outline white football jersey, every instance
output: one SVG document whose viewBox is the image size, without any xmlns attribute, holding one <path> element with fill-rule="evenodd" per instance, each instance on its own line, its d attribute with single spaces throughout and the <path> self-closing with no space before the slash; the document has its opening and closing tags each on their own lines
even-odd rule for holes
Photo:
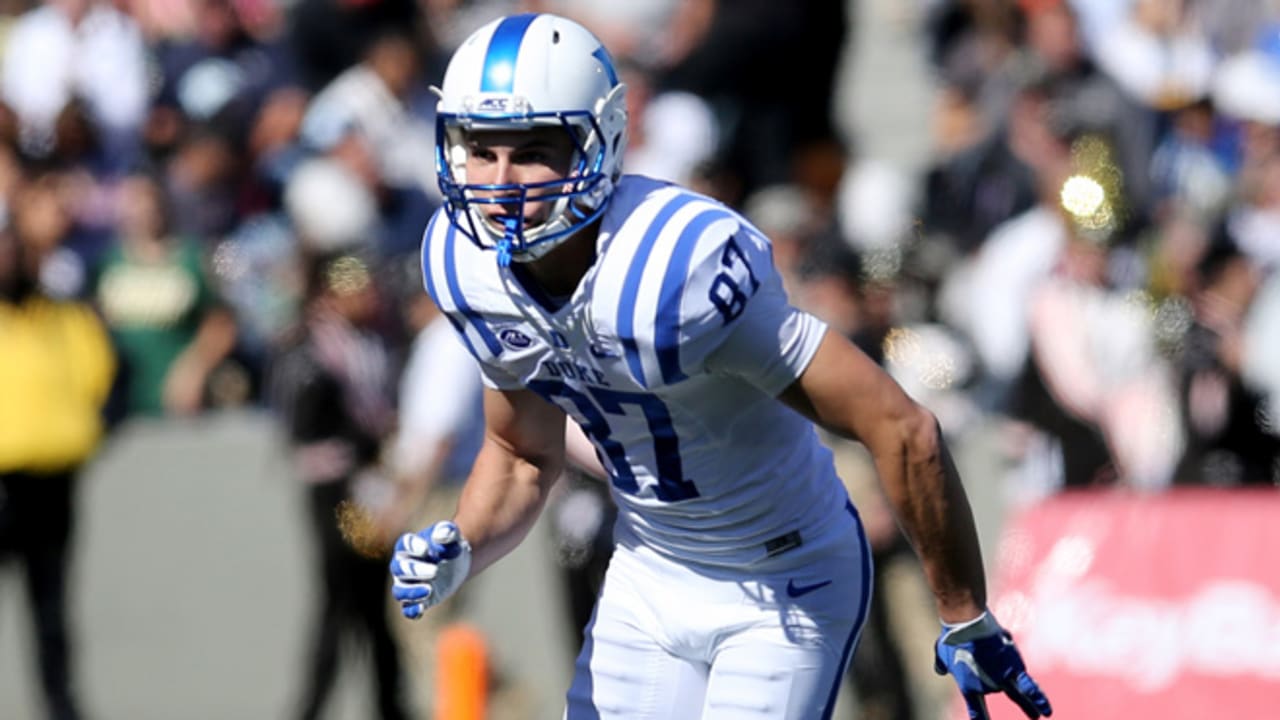
<svg viewBox="0 0 1280 720">
<path fill-rule="evenodd" d="M 570 299 L 553 304 L 528 282 L 517 264 L 501 269 L 494 252 L 482 250 L 455 229 L 442 209 L 427 226 L 422 256 L 425 286 L 478 360 L 487 385 L 500 389 L 531 389 L 563 409 L 583 427 L 611 476 L 613 495 L 619 509 L 618 540 L 643 543 L 662 554 L 688 562 L 741 568 L 816 537 L 846 514 L 847 495 L 811 424 L 774 397 L 797 379 L 812 358 L 826 328 L 821 321 L 790 306 L 772 262 L 770 242 L 735 211 L 692 191 L 639 176 L 622 177 L 602 219 L 596 260 Z"/>
</svg>

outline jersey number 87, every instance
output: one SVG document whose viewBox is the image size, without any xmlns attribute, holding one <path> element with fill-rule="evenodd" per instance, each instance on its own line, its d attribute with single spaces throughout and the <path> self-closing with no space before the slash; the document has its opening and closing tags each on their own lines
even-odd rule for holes
<svg viewBox="0 0 1280 720">
<path fill-rule="evenodd" d="M 658 480 L 652 491 L 663 502 L 674 502 L 698 497 L 699 493 L 693 483 L 683 477 L 678 441 L 668 409 L 656 395 L 626 392 L 591 386 L 583 393 L 561 382 L 552 380 L 537 380 L 529 383 L 527 387 L 554 404 L 557 397 L 571 402 L 577 412 L 573 414 L 586 420 L 581 424 L 585 433 L 607 457 L 613 483 L 620 491 L 634 495 L 641 495 L 641 489 L 622 444 L 612 437 L 606 414 L 625 415 L 627 405 L 638 407 L 644 415 L 654 443 Z"/>
</svg>

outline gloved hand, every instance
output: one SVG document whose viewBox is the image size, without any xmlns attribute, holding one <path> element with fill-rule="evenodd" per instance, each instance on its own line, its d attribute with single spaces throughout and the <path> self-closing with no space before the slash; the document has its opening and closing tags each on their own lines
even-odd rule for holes
<svg viewBox="0 0 1280 720">
<path fill-rule="evenodd" d="M 410 619 L 418 619 L 427 610 L 452 595 L 468 576 L 471 562 L 471 548 L 452 521 L 440 521 L 417 533 L 404 534 L 397 542 L 390 568 L 393 579 L 392 595 L 401 605 L 403 615 Z"/>
<path fill-rule="evenodd" d="M 1002 628 L 988 611 L 975 619 L 961 624 L 943 624 L 943 630 L 935 646 L 935 669 L 940 675 L 951 674 L 962 692 L 971 720 L 989 720 L 984 696 L 989 693 L 1002 692 L 1015 702 L 1030 719 L 1053 714 L 1048 698 L 1026 671 L 1024 663 L 1010 633 Z"/>
</svg>

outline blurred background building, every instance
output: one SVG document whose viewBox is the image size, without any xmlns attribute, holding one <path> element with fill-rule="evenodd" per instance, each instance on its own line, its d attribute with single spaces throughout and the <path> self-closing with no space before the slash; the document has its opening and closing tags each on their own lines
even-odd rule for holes
<svg viewBox="0 0 1280 720">
<path fill-rule="evenodd" d="M 308 497 L 318 476 L 345 478 L 324 502 L 346 508 L 346 541 L 377 557 L 386 539 L 448 509 L 474 446 L 475 378 L 443 348 L 416 274 L 419 236 L 439 200 L 433 171 L 433 85 L 456 43 L 489 19 L 522 9 L 562 12 L 593 28 L 615 54 L 630 91 L 629 170 L 688 184 L 738 208 L 769 235 L 791 297 L 848 336 L 940 417 L 972 496 L 997 600 L 1059 708 L 1078 680 L 1135 660 L 1115 639 L 1110 666 L 1072 666 L 1069 642 L 1036 624 L 1055 607 L 1061 629 L 1142 635 L 1113 617 L 1070 613 L 1045 598 L 1097 598 L 1099 557 L 1127 558 L 1113 572 L 1152 579 L 1123 597 L 1180 609 L 1174 625 L 1226 606 L 1248 609 L 1236 625 L 1203 627 L 1195 637 L 1254 637 L 1280 628 L 1280 579 L 1242 561 L 1268 546 L 1259 527 L 1280 504 L 1280 3 L 1269 0 L 622 0 L 3 0 L 0 4 L 0 233 L 22 242 L 41 299 L 96 311 L 115 350 L 116 380 L 104 406 L 105 440 L 78 474 L 66 583 L 68 668 L 83 716 L 111 720 L 299 718 L 323 588 Z M 447 614 L 480 627 L 488 644 L 491 718 L 557 718 L 606 545 L 611 510 L 597 487 L 570 481 L 519 553 L 482 576 Z M 842 698 L 841 718 L 931 720 L 944 715 L 954 690 L 931 671 L 935 619 L 914 559 L 879 497 L 869 461 L 857 447 L 832 438 L 842 475 L 863 511 L 879 564 L 877 605 Z M 371 294 L 356 329 L 333 321 L 314 361 L 334 376 L 350 424 L 307 437 L 273 399 L 273 372 L 313 315 L 308 268 L 328 257 L 356 257 Z M 29 609 L 9 483 L 42 479 L 24 471 L 0 484 L 0 719 L 45 718 L 37 613 Z M 1196 698 L 1276 681 L 1280 659 L 1205 640 L 1209 659 L 1176 665 Z M 434 716 L 434 633 L 395 620 L 407 676 L 402 699 L 418 718 Z M 370 674 L 339 664 L 329 718 L 379 717 Z M 1160 534 L 1228 537 L 1213 549 L 1193 548 L 1195 573 L 1164 583 L 1178 563 L 1134 540 Z M 1166 688 L 1144 676 L 1099 694 L 1124 699 Z M 1200 524 L 1193 531 L 1161 530 L 1167 502 Z M 0 330 L 15 332 L 19 297 L 0 297 Z M 17 436 L 22 414 L 5 411 L 0 445 Z M 369 648 L 343 638 L 340 653 L 371 663 Z M 336 298 L 359 290 L 337 275 L 325 281 Z M 1206 717 L 1190 702 L 1163 717 Z M 339 441 L 359 427 L 358 459 Z"/>
</svg>

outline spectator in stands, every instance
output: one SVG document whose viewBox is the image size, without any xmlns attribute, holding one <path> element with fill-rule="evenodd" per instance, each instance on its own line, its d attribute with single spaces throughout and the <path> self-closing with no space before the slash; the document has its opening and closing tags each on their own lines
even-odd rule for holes
<svg viewBox="0 0 1280 720">
<path fill-rule="evenodd" d="M 312 92 L 317 92 L 340 74 L 360 62 L 371 42 L 376 38 L 389 32 L 406 33 L 417 39 L 426 31 L 421 26 L 421 7 L 415 0 L 370 0 L 359 2 L 348 0 L 301 0 L 290 7 L 288 19 L 288 37 L 303 86 Z"/>
<path fill-rule="evenodd" d="M 1059 192 L 1070 171 L 1069 139 L 1053 122 L 1049 88 L 1037 82 L 1020 91 L 1010 122 L 1009 148 L 999 154 L 1003 168 L 991 168 L 989 178 L 973 177 L 974 182 L 989 183 L 986 190 L 976 189 L 973 198 L 1005 204 L 1013 186 L 1023 187 L 1018 194 L 1027 194 L 1035 203 L 1006 221 L 999 221 L 969 260 L 956 266 L 945 280 L 939 301 L 939 312 L 946 321 L 967 334 L 974 345 L 985 376 L 980 392 L 987 393 L 986 405 L 999 407 L 1009 387 L 1022 368 L 1028 348 L 1027 323 L 1028 298 L 1039 282 L 1048 275 L 1065 240 L 1066 226 L 1059 204 Z M 984 215 L 989 220 L 998 220 L 1000 212 Z"/>
<path fill-rule="evenodd" d="M 1031 297 L 1029 332 L 1031 351 L 1014 396 L 1012 411 L 1052 437 L 1059 446 L 1061 487 L 1076 488 L 1119 483 L 1148 488 L 1163 488 L 1170 480 L 1182 442 L 1177 424 L 1171 368 L 1156 348 L 1152 313 L 1143 301 L 1117 292 L 1108 277 L 1108 246 L 1085 233 L 1074 222 L 1051 275 L 1043 280 Z"/>
<path fill-rule="evenodd" d="M 1224 233 L 1211 246 L 1197 268 L 1197 287 L 1192 297 L 1194 323 L 1186 335 L 1179 360 L 1179 384 L 1181 412 L 1187 437 L 1186 449 L 1176 471 L 1175 483 L 1223 486 L 1280 485 L 1280 439 L 1270 426 L 1266 395 L 1245 382 L 1241 373 L 1246 340 L 1245 320 L 1263 275 Z"/>
<path fill-rule="evenodd" d="M 238 146 L 245 145 L 258 112 L 276 94 L 294 87 L 293 59 L 280 37 L 271 34 L 254 35 L 243 18 L 251 4 L 230 0 L 194 0 L 191 36 L 160 40 L 153 51 L 160 84 L 151 102 L 144 133 L 152 152 L 169 153 L 186 134 L 190 124 L 208 124 L 218 128 Z"/>
<path fill-rule="evenodd" d="M 396 720 L 407 717 L 399 651 L 386 620 L 386 562 L 396 528 L 385 525 L 393 493 L 378 460 L 394 422 L 389 348 L 379 335 L 369 329 L 379 316 L 379 294 L 369 265 L 359 255 L 338 251 L 311 257 L 307 277 L 307 301 L 296 334 L 288 339 L 272 362 L 269 395 L 286 431 L 295 471 L 305 486 L 312 547 L 318 550 L 316 575 L 321 584 L 309 631 L 312 645 L 301 679 L 303 686 L 294 717 L 310 720 L 321 716 L 332 695 L 344 641 L 367 641 L 372 651 L 378 718 Z"/>
<path fill-rule="evenodd" d="M 655 79 L 652 69 L 633 62 L 617 62 L 620 77 L 627 85 L 628 139 L 625 162 L 629 172 L 677 183 L 689 183 L 696 168 L 712 160 L 718 142 L 719 128 L 711 108 L 703 99 L 691 93 L 678 91 L 662 91 L 654 85 Z"/>
<path fill-rule="evenodd" d="M 1240 371 L 1246 385 L 1264 397 L 1257 424 L 1273 436 L 1280 437 L 1280 364 L 1273 360 L 1280 355 L 1280 334 L 1275 329 L 1280 326 L 1280 273 L 1272 272 L 1264 281 L 1246 316 L 1244 324 L 1244 339 Z"/>
<path fill-rule="evenodd" d="M 121 183 L 116 243 L 106 254 L 94 277 L 93 294 L 102 311 L 121 354 L 127 390 L 127 413 L 141 415 L 192 415 L 204 409 L 211 375 L 233 350 L 236 334 L 236 320 L 217 298 L 205 269 L 201 248 L 186 237 L 172 233 L 168 205 L 162 188 L 154 178 L 136 173 Z"/>
<path fill-rule="evenodd" d="M 411 37 L 400 31 L 385 31 L 372 38 L 360 62 L 345 70 L 315 96 L 308 107 L 300 130 L 303 145 L 343 164 L 377 195 L 381 229 L 376 243 L 384 254 L 417 253 L 423 217 L 428 217 L 439 196 L 435 175 L 434 128 L 411 106 L 416 92 L 422 89 L 418 84 L 420 55 Z"/>
<path fill-rule="evenodd" d="M 203 246 L 210 244 L 234 228 L 242 210 L 240 203 L 245 158 L 239 154 L 235 142 L 227 133 L 206 124 L 191 124 L 163 165 L 160 179 L 172 210 L 169 221 L 174 231 L 190 237 Z"/>
<path fill-rule="evenodd" d="M 1134 0 L 1129 6 L 1129 15 L 1100 34 L 1095 50 L 1099 64 L 1129 95 L 1150 107 L 1163 110 L 1182 106 L 1207 94 L 1216 63 L 1215 55 L 1193 3 L 1182 0 Z"/>
<path fill-rule="evenodd" d="M 58 114 L 54 124 L 51 149 L 38 161 L 56 180 L 60 201 L 71 222 L 62 245 L 81 267 L 79 280 L 68 291 L 79 294 L 88 290 L 84 285 L 84 269 L 95 264 L 109 244 L 114 231 L 116 197 L 115 190 L 122 171 L 104 140 L 102 130 L 93 121 L 84 100 L 76 98 L 66 104 Z"/>
<path fill-rule="evenodd" d="M 31 194 L 42 192 L 38 185 L 18 191 L 12 209 L 14 224 L 0 231 L 0 393 L 0 533 L 0 561 L 12 557 L 21 562 L 35 634 L 36 660 L 47 716 L 53 720 L 74 720 L 81 717 L 76 692 L 73 637 L 67 613 L 71 542 L 76 525 L 76 487 L 80 469 L 93 455 L 102 433 L 102 414 L 112 382 L 115 362 L 103 325 L 89 306 L 80 302 L 55 299 L 40 285 L 41 265 L 50 250 L 27 234 L 27 230 L 49 221 L 47 202 Z"/>
<path fill-rule="evenodd" d="M 1004 124 L 979 139 L 983 123 L 975 85 L 957 79 L 949 81 L 936 109 L 935 143 L 939 151 L 924 180 L 922 215 L 926 234 L 939 236 L 960 255 L 972 254 L 990 237 L 997 226 L 1034 207 L 1039 193 L 1032 163 L 1048 154 L 1045 150 L 1051 143 L 1048 89 L 1041 85 L 1028 85 L 1015 96 Z"/>
<path fill-rule="evenodd" d="M 10 210 L 13 229 L 32 255 L 39 257 L 38 268 L 42 290 L 53 297 L 64 298 L 78 297 L 83 292 L 84 268 L 67 246 L 71 238 L 74 223 L 69 211 L 66 177 L 62 173 L 46 172 L 18 180 Z"/>
<path fill-rule="evenodd" d="M 1037 150 L 1029 145 L 1025 124 L 1029 99 L 1041 98 L 1047 121 L 1059 134 L 1089 132 L 1103 136 L 1116 148 L 1117 164 L 1125 179 L 1126 205 L 1134 215 L 1145 215 L 1150 199 L 1148 172 L 1158 119 L 1146 106 L 1122 93 L 1114 80 L 1100 70 L 1084 50 L 1075 14 L 1067 0 L 1021 0 L 1017 5 L 1016 28 L 1010 49 L 976 48 L 971 44 L 945 49 L 939 70 L 945 90 L 938 105 L 937 144 L 944 155 L 935 163 L 926 182 L 926 222 L 931 232 L 943 232 L 955 239 L 963 252 L 971 251 L 986 238 L 995 225 L 1030 207 L 1036 196 L 1034 177 Z M 975 143 L 975 136 L 988 127 L 994 130 Z"/>
<path fill-rule="evenodd" d="M 1153 187 L 1154 213 L 1158 221 L 1166 221 L 1176 205 L 1205 219 L 1220 215 L 1230 198 L 1233 182 L 1227 160 L 1220 148 L 1220 124 L 1212 104 L 1207 98 L 1170 112 L 1169 118 L 1170 128 L 1149 157 L 1149 173 Z"/>
<path fill-rule="evenodd" d="M 22 148 L 35 157 L 45 156 L 51 148 L 55 121 L 62 109 L 75 98 L 82 98 L 108 149 L 115 168 L 124 169 L 136 156 L 138 133 L 144 118 L 148 96 L 146 50 L 140 30 L 133 19 L 105 0 L 50 0 L 18 17 L 7 36 L 4 52 L 2 92 L 4 100 L 14 109 L 21 123 Z"/>
<path fill-rule="evenodd" d="M 1254 262 L 1271 272 L 1280 267 L 1280 244 L 1276 240 L 1280 227 L 1280 149 L 1274 148 L 1263 157 L 1257 159 L 1240 178 L 1236 202 L 1230 210 L 1228 221 L 1234 241 L 1239 249 Z M 1268 128 L 1253 127 L 1254 132 L 1274 134 L 1273 140 L 1280 139 L 1280 123 Z"/>
<path fill-rule="evenodd" d="M 665 55 L 659 88 L 692 92 L 707 100 L 720 113 L 719 125 L 728 129 L 720 144 L 728 169 L 743 183 L 734 204 L 761 187 L 792 181 L 801 149 L 814 144 L 827 145 L 835 138 L 833 104 L 835 71 L 848 34 L 847 3 L 812 0 L 779 3 L 768 0 L 723 0 L 687 3 L 687 14 L 675 16 L 670 50 Z"/>
</svg>

